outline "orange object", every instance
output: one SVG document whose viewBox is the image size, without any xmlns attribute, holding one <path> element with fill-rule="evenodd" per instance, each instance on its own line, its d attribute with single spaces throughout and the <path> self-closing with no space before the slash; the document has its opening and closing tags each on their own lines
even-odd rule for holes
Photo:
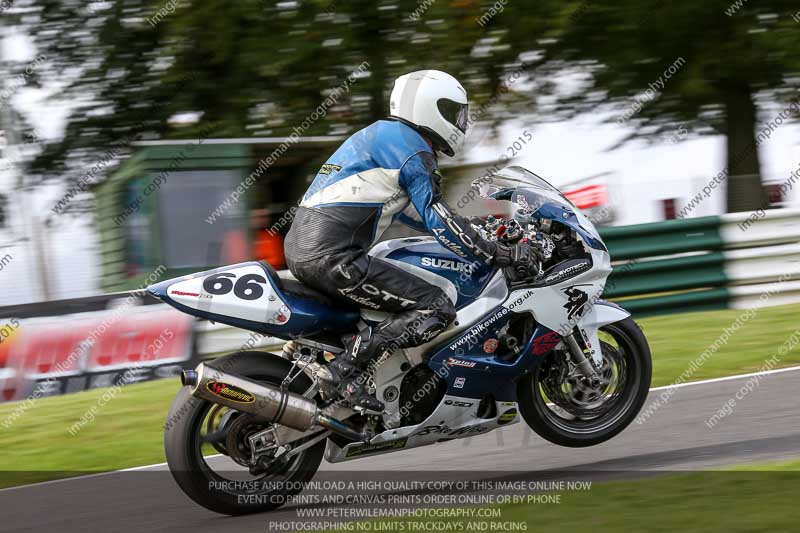
<svg viewBox="0 0 800 533">
<path fill-rule="evenodd" d="M 278 270 L 285 268 L 285 264 L 284 245 L 282 236 L 276 232 L 271 232 L 267 230 L 260 230 L 254 235 L 253 244 L 253 257 L 258 260 L 264 260 Z"/>
</svg>

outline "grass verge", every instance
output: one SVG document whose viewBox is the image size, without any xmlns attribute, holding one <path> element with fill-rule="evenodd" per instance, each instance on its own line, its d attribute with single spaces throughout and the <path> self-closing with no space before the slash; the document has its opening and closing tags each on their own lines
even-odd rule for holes
<svg viewBox="0 0 800 533">
<path fill-rule="evenodd" d="M 436 518 L 410 518 L 373 521 L 356 529 L 348 526 L 335 531 L 456 531 L 463 532 L 528 531 L 545 531 L 552 533 L 581 531 L 604 532 L 666 532 L 696 533 L 719 532 L 772 532 L 797 530 L 795 489 L 800 478 L 800 460 L 780 463 L 739 467 L 732 470 L 669 475 L 592 483 L 589 490 L 551 492 L 525 495 L 532 502 L 479 508 L 495 512 L 490 518 L 442 518 L 435 512 L 430 514 Z M 492 514 L 483 510 L 483 517 Z"/>
</svg>

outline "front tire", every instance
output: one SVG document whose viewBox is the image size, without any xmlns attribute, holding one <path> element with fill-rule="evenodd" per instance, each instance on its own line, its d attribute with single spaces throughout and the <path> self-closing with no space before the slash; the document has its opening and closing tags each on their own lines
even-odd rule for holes
<svg viewBox="0 0 800 533">
<path fill-rule="evenodd" d="M 219 442 L 203 444 L 202 429 L 207 428 L 209 417 L 215 417 L 215 404 L 190 395 L 190 387 L 186 386 L 180 389 L 170 408 L 165 429 L 164 441 L 167 463 L 176 482 L 191 499 L 209 510 L 228 515 L 239 515 L 273 510 L 286 503 L 287 499 L 301 491 L 304 484 L 311 480 L 321 463 L 326 443 L 324 439 L 296 455 L 296 459 L 284 480 L 276 483 L 287 485 L 276 490 L 253 491 L 244 483 L 241 474 L 252 475 L 248 472 L 222 472 L 226 474 L 237 474 L 234 479 L 223 476 L 212 468 L 208 462 L 210 451 L 227 452 L 225 446 Z M 215 360 L 208 365 L 238 375 L 279 385 L 291 367 L 291 363 L 273 354 L 260 352 L 238 352 Z M 312 385 L 306 374 L 301 374 L 292 382 L 290 390 L 302 394 Z M 237 410 L 226 413 L 228 425 L 236 427 L 235 418 L 241 416 Z"/>
<path fill-rule="evenodd" d="M 616 371 L 616 380 L 614 384 L 604 386 L 594 399 L 572 385 L 563 362 L 567 356 L 563 351 L 552 350 L 543 362 L 531 373 L 523 377 L 518 384 L 518 402 L 521 413 L 527 424 L 540 436 L 553 443 L 568 447 L 588 447 L 607 441 L 622 431 L 634 420 L 646 399 L 649 392 L 652 368 L 650 350 L 645 337 L 641 330 L 631 318 L 600 327 L 601 343 L 604 359 L 603 370 L 613 376 Z"/>
</svg>

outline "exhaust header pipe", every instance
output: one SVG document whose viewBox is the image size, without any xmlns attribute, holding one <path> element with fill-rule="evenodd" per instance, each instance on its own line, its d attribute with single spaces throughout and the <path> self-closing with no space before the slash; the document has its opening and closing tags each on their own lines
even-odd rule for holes
<svg viewBox="0 0 800 533">
<path fill-rule="evenodd" d="M 306 431 L 318 425 L 356 441 L 368 441 L 367 435 L 358 432 L 340 421 L 319 412 L 317 405 L 314 401 L 293 392 L 283 391 L 275 385 L 255 381 L 222 371 L 201 363 L 193 370 L 186 370 L 181 375 L 181 384 L 191 387 L 191 395 L 205 400 L 264 418 L 271 422 L 281 424 L 300 431 Z"/>
</svg>

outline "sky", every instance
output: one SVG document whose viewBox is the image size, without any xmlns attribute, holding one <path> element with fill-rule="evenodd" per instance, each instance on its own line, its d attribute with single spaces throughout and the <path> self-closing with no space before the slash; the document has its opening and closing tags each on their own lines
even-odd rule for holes
<svg viewBox="0 0 800 533">
<path fill-rule="evenodd" d="M 632 141 L 613 151 L 607 150 L 633 131 L 629 126 L 606 122 L 612 115 L 595 113 L 580 116 L 572 121 L 537 123 L 535 118 L 526 118 L 504 126 L 498 139 L 485 139 L 474 148 L 469 157 L 470 162 L 496 160 L 527 129 L 533 134 L 533 141 L 525 144 L 514 163 L 533 171 L 558 186 L 586 177 L 608 172 L 610 185 L 618 197 L 620 217 L 615 224 L 641 223 L 661 219 L 662 209 L 658 199 L 678 198 L 677 207 L 701 190 L 706 182 L 726 167 L 725 136 L 689 136 L 675 144 L 668 142 L 648 143 L 642 140 Z M 800 125 L 784 123 L 759 147 L 764 181 L 785 181 L 800 163 Z M 694 212 L 693 216 L 720 214 L 725 210 L 724 193 L 714 195 Z M 783 107 L 775 104 L 760 110 L 762 121 L 772 119 Z M 800 208 L 800 194 L 790 194 L 790 204 Z"/>
</svg>

